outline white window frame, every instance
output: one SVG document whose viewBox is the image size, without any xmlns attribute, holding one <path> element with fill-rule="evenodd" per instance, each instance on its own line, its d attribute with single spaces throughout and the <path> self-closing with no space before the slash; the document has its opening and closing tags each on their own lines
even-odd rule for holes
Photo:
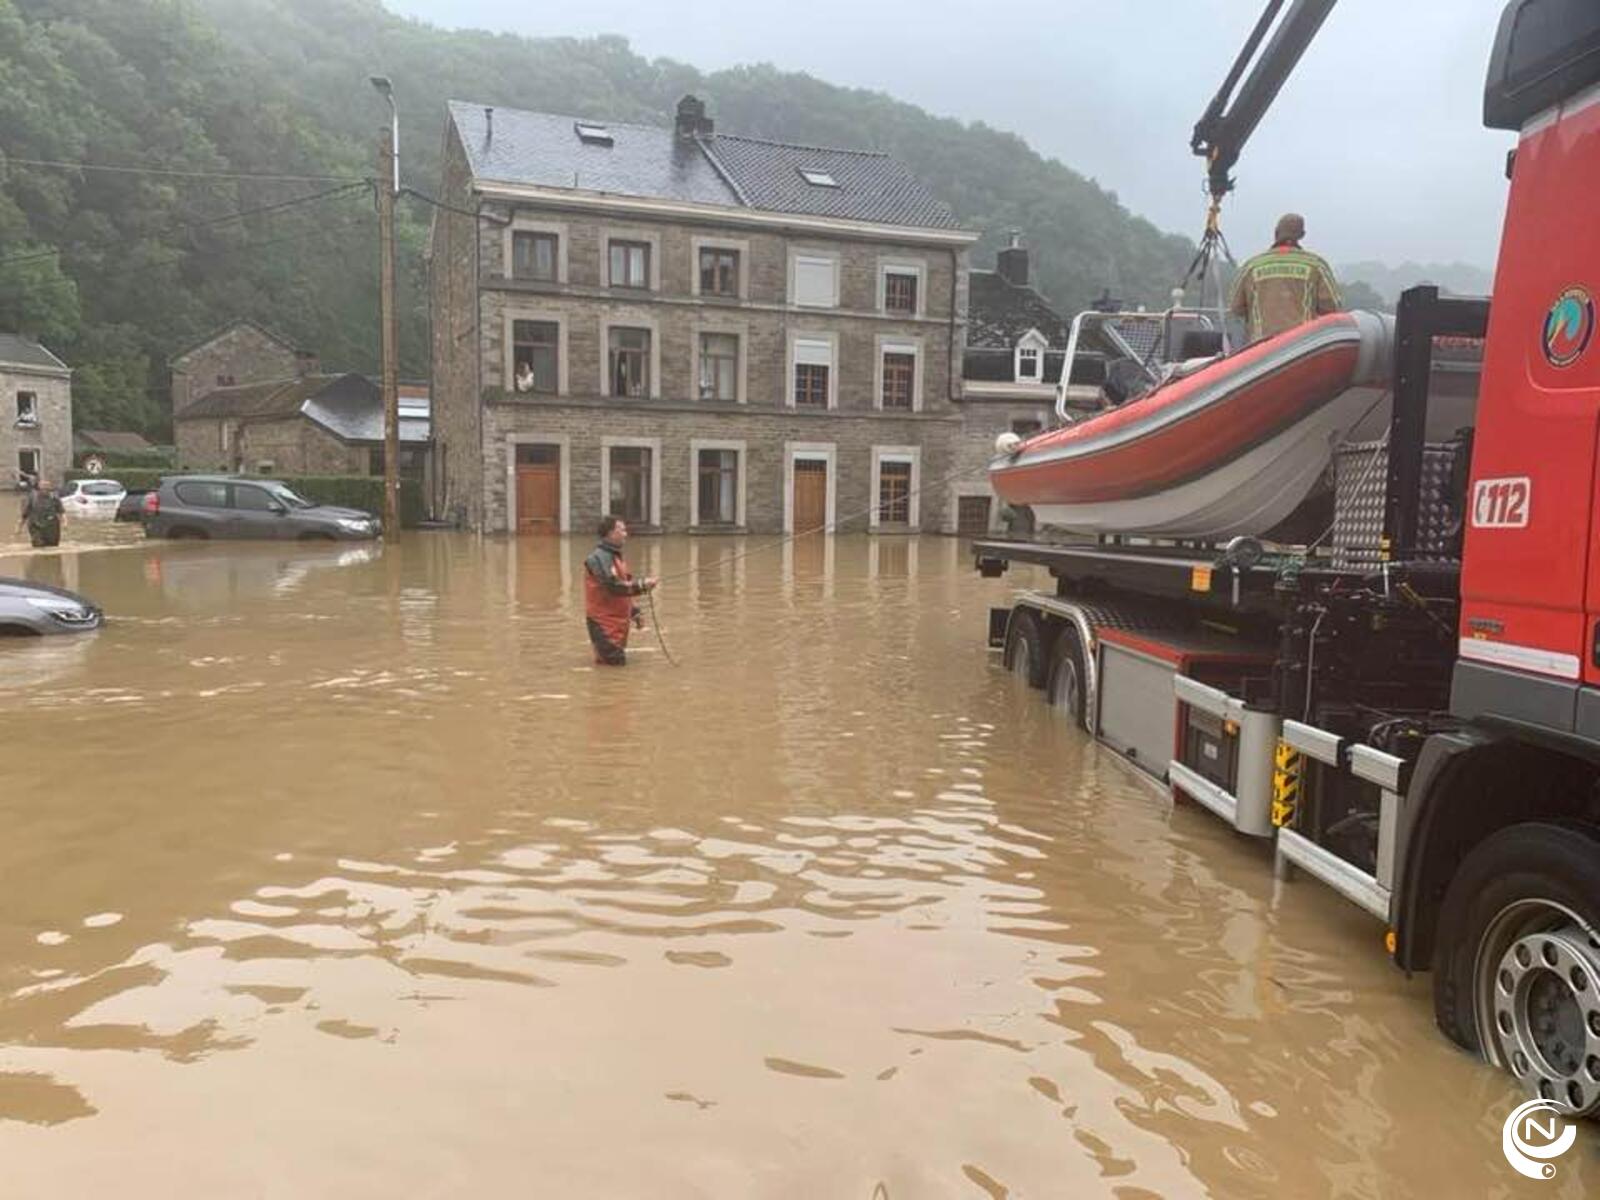
<svg viewBox="0 0 1600 1200">
<path fill-rule="evenodd" d="M 922 411 L 923 395 L 924 354 L 921 338 L 886 335 L 879 335 L 875 342 L 875 361 L 873 403 L 874 409 L 892 414 L 903 412 L 916 413 Z M 884 367 L 884 356 L 889 353 L 910 353 L 914 358 L 912 400 L 912 407 L 908 410 L 888 410 L 883 407 Z"/>
<path fill-rule="evenodd" d="M 883 446 L 873 445 L 871 455 L 869 530 L 880 527 L 880 502 L 881 466 L 884 462 L 907 463 L 911 466 L 908 522 L 904 527 L 893 525 L 895 531 L 919 532 L 920 527 L 921 448 L 917 446 Z"/>
<path fill-rule="evenodd" d="M 822 249 L 794 248 L 789 251 L 788 263 L 787 296 L 790 307 L 815 310 L 826 309 L 836 309 L 840 306 L 841 284 L 841 257 L 838 252 Z M 803 262 L 809 265 L 828 264 L 832 269 L 832 291 L 830 300 L 826 303 L 816 304 L 804 304 L 799 300 L 797 289 L 799 267 Z"/>
<path fill-rule="evenodd" d="M 637 402 L 639 398 L 613 396 L 610 392 L 609 351 L 610 331 L 615 328 L 647 328 L 651 334 L 650 355 L 650 387 L 647 399 L 658 401 L 661 397 L 661 338 L 658 320 L 642 314 L 634 316 L 618 314 L 603 318 L 600 324 L 599 357 L 599 396 L 607 400 L 625 402 Z"/>
<path fill-rule="evenodd" d="M 698 321 L 691 323 L 690 364 L 690 385 L 692 398 L 696 403 L 709 405 L 731 403 L 723 400 L 702 400 L 699 396 L 699 369 L 701 336 L 705 334 L 735 336 L 738 340 L 738 352 L 736 366 L 736 395 L 733 403 L 746 404 L 748 397 L 749 331 L 745 324 L 737 322 Z"/>
<path fill-rule="evenodd" d="M 600 482 L 600 495 L 601 515 L 609 514 L 611 472 L 610 455 L 612 448 L 647 448 L 651 450 L 650 509 L 645 525 L 656 528 L 661 526 L 661 503 L 663 464 L 661 450 L 662 438 L 656 437 L 602 436 L 601 441 Z"/>
<path fill-rule="evenodd" d="M 553 323 L 557 325 L 558 385 L 555 395 L 564 397 L 569 394 L 568 320 L 564 314 L 556 310 L 531 309 L 512 305 L 505 310 L 503 318 L 503 351 L 501 365 L 501 389 L 511 396 L 526 396 L 532 399 L 550 397 L 550 393 L 519 393 L 515 391 L 514 336 L 514 321 L 527 321 Z"/>
<path fill-rule="evenodd" d="M 602 228 L 600 240 L 601 258 L 599 277 L 606 288 L 614 287 L 610 277 L 610 250 L 613 241 L 646 243 L 650 246 L 647 284 L 643 291 L 655 293 L 661 291 L 661 238 L 659 233 L 650 230 L 619 227 Z M 641 289 L 622 286 L 623 293 L 638 293 Z"/>
<path fill-rule="evenodd" d="M 794 465 L 796 460 L 823 461 L 827 466 L 827 481 L 825 511 L 825 532 L 831 535 L 836 531 L 837 515 L 836 508 L 838 477 L 836 444 L 817 442 L 786 442 L 784 446 L 784 533 L 794 534 Z"/>
<path fill-rule="evenodd" d="M 25 474 L 37 479 L 42 474 L 42 451 L 40 447 L 23 446 L 18 448 L 18 468 L 19 474 Z M 32 470 L 21 467 L 21 455 L 32 455 Z"/>
<path fill-rule="evenodd" d="M 16 411 L 15 424 L 21 427 L 28 428 L 37 427 L 40 422 L 39 405 L 39 393 L 35 390 L 18 388 L 15 394 Z M 22 402 L 24 397 L 29 398 L 29 408 L 26 413 L 22 411 Z"/>
<path fill-rule="evenodd" d="M 926 311 L 926 290 L 927 274 L 926 265 L 922 260 L 886 257 L 878 259 L 876 309 L 879 313 L 890 317 L 908 320 L 922 318 Z M 887 307 L 887 276 L 892 273 L 916 276 L 917 281 L 915 312 L 908 314 L 890 313 Z"/>
<path fill-rule="evenodd" d="M 706 294 L 708 301 L 728 303 L 747 300 L 749 295 L 750 243 L 744 240 L 714 237 L 691 237 L 691 295 L 701 296 L 699 258 L 702 249 L 732 250 L 739 254 L 737 288 L 735 296 L 731 297 L 715 294 Z"/>
<path fill-rule="evenodd" d="M 553 444 L 559 447 L 559 505 L 558 532 L 564 534 L 571 532 L 571 502 L 570 437 L 566 434 L 534 431 L 508 434 L 505 439 L 506 519 L 506 533 L 515 534 L 518 528 L 516 481 L 517 462 L 516 457 L 518 445 L 526 444 Z"/>
<path fill-rule="evenodd" d="M 798 363 L 797 350 L 800 343 L 820 344 L 825 343 L 829 346 L 830 357 L 828 382 L 827 411 L 838 409 L 839 393 L 839 339 L 837 333 L 806 331 L 792 331 L 789 337 L 786 356 L 785 405 L 793 411 L 817 411 L 813 410 L 799 410 L 795 402 L 796 376 Z"/>
<path fill-rule="evenodd" d="M 1019 383 L 1040 383 L 1044 381 L 1045 369 L 1045 354 L 1048 347 L 1048 340 L 1036 329 L 1031 329 L 1018 339 L 1014 351 L 1014 380 Z M 1033 349 L 1037 351 L 1037 372 L 1031 375 L 1025 375 L 1022 370 L 1022 357 L 1024 349 Z"/>
<path fill-rule="evenodd" d="M 746 440 L 691 439 L 689 455 L 690 501 L 690 528 L 701 528 L 699 505 L 699 456 L 701 451 L 733 451 L 737 456 L 737 479 L 734 529 L 746 528 L 748 483 L 747 474 L 748 455 Z M 716 525 L 705 528 L 721 531 L 728 530 L 727 526 Z"/>
<path fill-rule="evenodd" d="M 568 266 L 568 250 L 569 244 L 568 227 L 566 223 L 552 222 L 515 215 L 503 233 L 503 254 L 502 273 L 507 280 L 517 279 L 530 283 L 548 283 L 552 281 L 540 281 L 527 277 L 514 276 L 514 234 L 520 232 L 548 234 L 557 238 L 556 284 L 564 285 L 569 281 Z"/>
</svg>

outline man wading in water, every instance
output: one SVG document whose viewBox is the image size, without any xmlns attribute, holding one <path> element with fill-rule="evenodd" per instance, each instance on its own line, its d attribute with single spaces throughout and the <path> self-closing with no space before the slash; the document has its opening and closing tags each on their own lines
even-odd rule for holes
<svg viewBox="0 0 1600 1200">
<path fill-rule="evenodd" d="M 626 664 L 625 652 L 631 622 L 642 626 L 642 618 L 631 598 L 653 590 L 659 581 L 652 576 L 636 583 L 621 552 L 628 536 L 626 524 L 619 518 L 609 515 L 601 519 L 598 532 L 601 541 L 585 563 L 585 593 L 586 625 L 595 652 L 597 665 L 622 666 Z"/>
<path fill-rule="evenodd" d="M 52 484 L 48 479 L 40 478 L 35 486 L 27 495 L 24 501 L 18 526 L 18 532 L 26 526 L 33 548 L 55 547 L 59 545 L 64 517 L 64 508 Z"/>
</svg>

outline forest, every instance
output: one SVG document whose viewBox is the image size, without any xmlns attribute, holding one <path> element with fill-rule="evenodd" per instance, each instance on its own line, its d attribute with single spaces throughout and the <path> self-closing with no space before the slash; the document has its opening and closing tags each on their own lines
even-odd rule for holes
<svg viewBox="0 0 1600 1200">
<path fill-rule="evenodd" d="M 390 76 L 400 110 L 403 182 L 424 196 L 405 200 L 400 219 L 402 373 L 419 380 L 428 374 L 424 249 L 448 98 L 665 125 L 680 95 L 700 94 L 721 129 L 774 139 L 885 150 L 905 160 L 969 227 L 984 233 L 971 261 L 986 265 L 1010 229 L 1022 230 L 1035 256 L 1037 283 L 1062 311 L 1075 311 L 1107 289 L 1127 301 L 1161 305 L 1188 265 L 1192 244 L 1126 211 L 1112 192 L 999 129 L 937 117 L 881 93 L 836 86 L 766 64 L 708 73 L 675 61 L 643 58 L 623 38 L 545 39 L 440 30 L 390 13 L 376 0 L 0 0 L 0 327 L 35 334 L 75 368 L 75 423 L 81 428 L 131 428 L 159 438 L 168 433 L 167 361 L 233 317 L 250 317 L 313 350 L 330 368 L 371 371 L 377 363 L 377 240 L 370 179 L 388 112 L 368 77 Z"/>
</svg>

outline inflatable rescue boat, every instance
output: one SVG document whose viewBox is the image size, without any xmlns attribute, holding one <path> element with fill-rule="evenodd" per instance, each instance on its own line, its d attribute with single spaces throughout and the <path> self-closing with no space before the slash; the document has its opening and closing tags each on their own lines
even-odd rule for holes
<svg viewBox="0 0 1600 1200">
<path fill-rule="evenodd" d="M 1382 402 L 1392 364 L 1393 317 L 1362 311 L 1329 315 L 1173 377 L 1125 405 L 1032 437 L 995 458 L 988 473 L 996 493 L 1006 504 L 1031 507 L 1038 524 L 1094 534 L 1143 534 L 1209 540 L 1264 534 L 1289 516 L 1322 478 L 1337 445 Z"/>
</svg>

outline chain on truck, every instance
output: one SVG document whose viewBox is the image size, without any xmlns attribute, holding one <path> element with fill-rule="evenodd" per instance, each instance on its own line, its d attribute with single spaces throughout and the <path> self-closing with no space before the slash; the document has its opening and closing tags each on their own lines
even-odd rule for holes
<svg viewBox="0 0 1600 1200">
<path fill-rule="evenodd" d="M 1058 710 L 1180 797 L 1213 812 L 1245 836 L 1274 840 L 1277 872 L 1318 879 L 1386 924 L 1388 949 L 1400 969 L 1431 973 L 1436 1023 L 1452 1040 L 1514 1075 L 1527 1090 L 1579 1114 L 1600 1114 L 1600 378 L 1600 347 L 1593 344 L 1600 270 L 1600 5 L 1576 0 L 1513 0 L 1495 37 L 1483 108 L 1488 127 L 1519 132 L 1492 303 L 1417 287 L 1403 294 L 1393 320 L 1387 388 L 1331 451 L 1330 482 L 1270 531 L 1221 539 L 1052 532 L 975 543 L 978 570 L 995 578 L 1015 562 L 1047 568 L 1054 592 L 1027 591 L 990 615 L 990 645 Z M 1238 151 L 1332 6 L 1332 0 L 1299 0 L 1243 78 L 1282 4 L 1272 3 L 1195 136 L 1212 169 L 1210 233 Z M 1002 470 L 1075 428 L 1068 399 L 1079 379 L 1078 324 L 1097 320 L 1126 350 L 1136 320 L 1155 327 L 1144 368 L 1203 346 L 1194 329 L 1224 328 L 1205 308 L 1200 309 L 1145 316 L 1096 313 L 1079 318 L 1057 396 L 1062 428 L 1007 447 L 990 469 L 1003 499 Z"/>
</svg>

